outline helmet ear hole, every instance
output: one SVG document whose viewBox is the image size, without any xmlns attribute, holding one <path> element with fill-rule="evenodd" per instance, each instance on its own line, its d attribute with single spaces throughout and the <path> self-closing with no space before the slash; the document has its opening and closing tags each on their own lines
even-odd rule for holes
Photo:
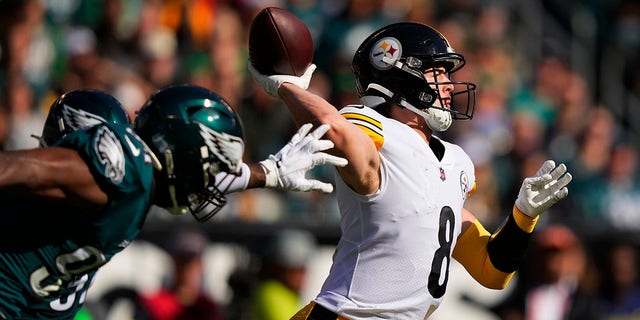
<svg viewBox="0 0 640 320">
<path fill-rule="evenodd" d="M 418 96 L 418 99 L 426 104 L 432 105 L 435 101 L 435 95 L 433 94 L 428 93 L 424 91 L 422 92 L 420 92 Z"/>
</svg>

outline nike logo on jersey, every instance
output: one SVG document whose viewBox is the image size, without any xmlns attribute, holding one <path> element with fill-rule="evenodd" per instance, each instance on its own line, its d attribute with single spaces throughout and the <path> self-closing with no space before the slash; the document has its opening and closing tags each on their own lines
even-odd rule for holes
<svg viewBox="0 0 640 320">
<path fill-rule="evenodd" d="M 125 140 L 127 143 L 134 157 L 138 157 L 140 155 L 141 151 L 141 149 L 136 147 L 133 143 L 128 136 L 125 136 Z"/>
<path fill-rule="evenodd" d="M 152 164 L 154 168 L 161 172 L 162 168 L 162 165 L 158 159 L 153 153 L 144 141 L 130 128 L 126 128 L 127 133 L 129 133 L 131 137 L 135 138 L 143 147 L 144 151 L 144 162 L 147 164 Z M 132 152 L 136 157 L 141 151 L 141 149 L 136 148 L 129 139 L 129 136 L 126 136 L 127 142 L 132 150 Z"/>
<path fill-rule="evenodd" d="M 239 173 L 241 169 L 243 150 L 244 152 L 244 144 L 241 138 L 225 133 L 216 131 L 198 122 L 200 129 L 200 134 L 207 146 L 208 150 L 216 156 L 220 162 L 226 164 L 232 173 Z M 205 157 L 209 155 L 201 155 Z"/>
</svg>

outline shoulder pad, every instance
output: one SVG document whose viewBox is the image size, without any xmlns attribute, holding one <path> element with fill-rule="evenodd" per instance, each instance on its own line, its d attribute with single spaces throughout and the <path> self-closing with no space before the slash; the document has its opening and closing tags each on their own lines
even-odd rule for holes
<svg viewBox="0 0 640 320">
<path fill-rule="evenodd" d="M 381 120 L 382 116 L 373 109 L 360 105 L 349 105 L 344 107 L 340 110 L 340 114 L 347 119 L 347 120 L 355 125 L 365 132 L 372 140 L 375 144 L 378 151 L 384 143 L 384 137 L 382 121 Z"/>
</svg>

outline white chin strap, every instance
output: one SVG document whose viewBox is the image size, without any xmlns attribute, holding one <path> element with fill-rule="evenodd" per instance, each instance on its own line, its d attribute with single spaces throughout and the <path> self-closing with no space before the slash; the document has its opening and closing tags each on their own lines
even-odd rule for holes
<svg viewBox="0 0 640 320">
<path fill-rule="evenodd" d="M 429 127 L 434 131 L 439 131 L 437 132 L 445 131 L 449 128 L 452 123 L 452 113 L 441 109 L 434 108 L 430 108 L 425 111 L 430 116 L 424 117 Z"/>
<path fill-rule="evenodd" d="M 401 100 L 399 104 L 402 106 L 423 117 L 432 131 L 438 131 L 436 132 L 446 131 L 452 123 L 452 116 L 450 112 L 436 108 L 428 108 L 424 111 L 417 108 L 404 100 Z M 384 98 L 376 96 L 364 96 L 359 99 L 366 106 L 374 107 L 386 101 Z M 374 83 L 368 85 L 367 89 L 371 88 L 391 98 L 395 95 L 393 93 L 384 87 Z"/>
<path fill-rule="evenodd" d="M 441 109 L 435 108 L 429 108 L 424 111 L 420 110 L 403 100 L 399 103 L 404 107 L 423 117 L 432 131 L 440 132 L 445 131 L 449 128 L 452 123 L 452 116 L 450 112 Z"/>
</svg>

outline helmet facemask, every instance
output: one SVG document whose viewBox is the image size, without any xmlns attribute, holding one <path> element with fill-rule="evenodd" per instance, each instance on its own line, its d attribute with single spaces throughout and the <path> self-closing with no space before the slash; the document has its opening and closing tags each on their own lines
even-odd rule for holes
<svg viewBox="0 0 640 320">
<path fill-rule="evenodd" d="M 403 74 L 405 84 L 401 86 L 405 88 L 401 93 L 385 90 L 380 90 L 380 85 L 370 84 L 368 89 L 374 88 L 379 92 L 387 92 L 386 95 L 394 102 L 422 116 L 431 130 L 439 132 L 448 130 L 453 120 L 468 120 L 473 117 L 475 102 L 475 84 L 469 82 L 453 81 L 436 81 L 436 67 L 444 67 L 447 72 L 447 78 L 451 79 L 451 74 L 461 68 L 465 63 L 464 57 L 456 54 L 449 54 L 442 57 L 432 56 L 424 58 L 406 57 L 394 61 L 383 56 L 382 61 L 389 63 L 394 68 Z M 443 86 L 452 86 L 449 97 L 441 97 L 440 93 Z M 425 72 L 433 72 L 433 81 L 426 81 Z M 449 107 L 446 107 L 445 98 L 450 100 Z M 406 81 L 412 83 L 407 86 Z"/>
<path fill-rule="evenodd" d="M 215 163 L 209 163 L 205 161 L 205 165 L 203 165 L 203 171 L 205 182 L 205 188 L 199 191 L 187 195 L 187 205 L 179 205 L 178 196 L 176 190 L 177 176 L 173 165 L 174 161 L 171 151 L 167 150 L 165 153 L 166 177 L 171 205 L 164 208 L 173 215 L 182 215 L 190 212 L 198 222 L 204 222 L 210 219 L 216 214 L 226 205 L 227 201 L 225 194 L 230 184 L 224 180 L 234 177 L 234 173 L 224 176 L 220 181 L 216 181 L 216 174 L 220 171 Z M 223 191 L 222 187 L 225 187 Z"/>
<path fill-rule="evenodd" d="M 203 222 L 208 220 L 216 214 L 226 205 L 227 201 L 225 194 L 217 187 L 221 184 L 213 182 L 213 183 L 209 185 L 201 192 L 189 195 L 189 199 L 190 205 L 188 209 L 198 222 Z"/>
</svg>

